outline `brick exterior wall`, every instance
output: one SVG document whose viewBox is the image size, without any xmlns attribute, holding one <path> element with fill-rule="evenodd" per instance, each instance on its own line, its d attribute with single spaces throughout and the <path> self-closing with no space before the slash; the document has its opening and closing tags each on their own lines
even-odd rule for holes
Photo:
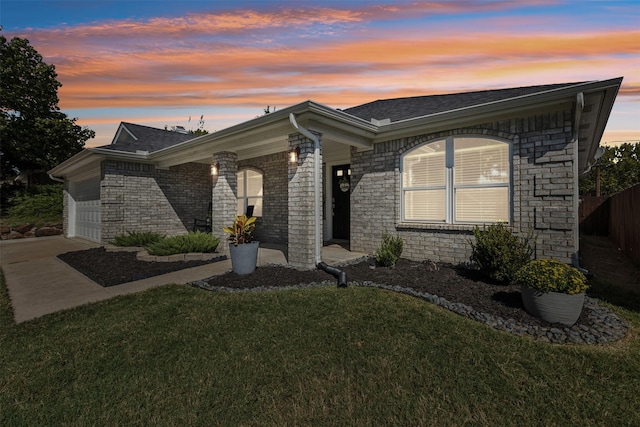
<svg viewBox="0 0 640 427">
<path fill-rule="evenodd" d="M 294 164 L 288 161 L 288 261 L 292 267 L 300 269 L 315 269 L 315 193 L 314 186 L 315 178 L 314 173 L 315 161 L 314 150 L 315 152 L 314 142 L 300 134 L 289 134 L 289 150 L 299 146 L 300 152 L 298 162 Z M 318 162 L 322 165 L 322 153 Z M 321 135 L 316 135 L 319 140 Z"/>
<path fill-rule="evenodd" d="M 223 227 L 231 226 L 237 212 L 237 154 L 229 152 L 221 152 L 213 155 L 213 164 L 218 163 L 219 168 L 218 175 L 212 177 L 212 231 L 213 235 L 219 238 L 222 243 L 218 246 L 218 251 L 224 254 L 229 254 L 227 239 L 228 235 L 222 231 Z"/>
<path fill-rule="evenodd" d="M 531 228 L 538 235 L 537 257 L 554 257 L 569 263 L 575 250 L 574 209 L 573 204 L 575 179 L 572 165 L 575 145 L 571 142 L 573 115 L 571 109 L 559 112 L 515 119 L 389 141 L 376 144 L 373 150 L 360 151 L 352 147 L 351 156 L 352 182 L 351 205 L 351 250 L 372 253 L 378 248 L 384 233 L 401 236 L 405 243 L 404 257 L 415 260 L 430 260 L 457 264 L 468 262 L 471 252 L 472 226 L 448 224 L 402 224 L 400 164 L 402 154 L 423 143 L 453 135 L 484 135 L 508 141 L 512 144 L 512 194 L 513 202 L 512 223 L 515 232 L 524 234 Z"/>
<path fill-rule="evenodd" d="M 288 169 L 288 156 L 286 152 L 285 152 L 243 160 L 238 162 L 238 171 L 249 168 L 258 171 L 263 174 L 263 205 L 262 216 L 257 219 L 254 235 L 256 240 L 273 243 L 287 243 L 288 233 L 288 183 L 287 179 Z"/>
<path fill-rule="evenodd" d="M 100 191 L 101 205 L 101 241 L 108 242 L 117 235 L 132 231 L 155 231 L 168 235 L 184 234 L 192 229 L 194 218 L 206 218 L 211 192 L 211 179 L 208 165 L 191 163 L 172 167 L 168 170 L 158 170 L 152 165 L 118 161 L 103 161 L 102 166 L 102 178 Z"/>
<path fill-rule="evenodd" d="M 484 135 L 510 142 L 512 149 L 512 225 L 516 233 L 524 234 L 532 228 L 538 236 L 537 257 L 552 257 L 569 263 L 575 251 L 574 206 L 574 144 L 571 140 L 573 112 L 568 110 L 410 137 L 378 143 L 369 152 L 351 148 L 351 250 L 372 253 L 379 247 L 384 232 L 401 236 L 405 243 L 404 258 L 453 263 L 468 263 L 471 252 L 472 226 L 451 224 L 420 224 L 402 223 L 400 162 L 402 154 L 428 141 L 459 135 Z M 152 165 L 115 161 L 103 161 L 101 188 L 102 241 L 106 242 L 127 231 L 158 231 L 169 235 L 182 234 L 192 228 L 194 218 L 205 218 L 209 201 L 213 200 L 212 230 L 214 235 L 226 240 L 221 228 L 230 224 L 237 210 L 237 171 L 248 167 L 263 173 L 263 215 L 257 225 L 255 238 L 264 241 L 289 244 L 289 265 L 303 269 L 315 269 L 314 142 L 295 132 L 289 136 L 289 148 L 300 147 L 300 157 L 296 164 L 290 163 L 286 152 L 239 161 L 233 152 L 213 153 L 213 162 L 219 164 L 219 176 L 211 177 L 208 164 L 186 164 L 159 171 Z M 68 218 L 68 195 L 65 199 L 65 218 Z M 227 245 L 221 245 L 224 254 Z"/>
</svg>

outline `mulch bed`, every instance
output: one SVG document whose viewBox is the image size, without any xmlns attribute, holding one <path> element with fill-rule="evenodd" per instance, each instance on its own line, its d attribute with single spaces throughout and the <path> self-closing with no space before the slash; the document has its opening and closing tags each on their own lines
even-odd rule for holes
<svg viewBox="0 0 640 427">
<path fill-rule="evenodd" d="M 226 259 L 224 256 L 208 261 L 149 262 L 136 260 L 136 252 L 107 252 L 104 247 L 66 253 L 57 256 L 63 261 L 95 282 L 104 287 L 108 287 L 143 279 L 176 271 L 187 268 L 195 267 Z"/>
<path fill-rule="evenodd" d="M 370 282 L 409 288 L 441 297 L 453 302 L 466 304 L 478 311 L 532 325 L 550 326 L 525 312 L 521 299 L 519 287 L 512 285 L 501 285 L 489 282 L 476 271 L 461 267 L 430 262 L 418 262 L 401 259 L 393 269 L 380 267 L 372 268 L 369 260 L 340 268 L 347 273 L 349 282 Z M 133 252 L 107 252 L 103 247 L 58 255 L 59 258 L 97 283 L 103 286 L 111 286 L 217 261 L 153 262 L 138 261 Z M 332 276 L 321 270 L 301 271 L 281 266 L 259 266 L 253 274 L 243 276 L 230 273 L 213 277 L 207 280 L 208 285 L 236 289 L 289 287 L 304 284 L 337 280 Z M 583 312 L 577 324 L 589 324 L 588 316 Z"/>
</svg>

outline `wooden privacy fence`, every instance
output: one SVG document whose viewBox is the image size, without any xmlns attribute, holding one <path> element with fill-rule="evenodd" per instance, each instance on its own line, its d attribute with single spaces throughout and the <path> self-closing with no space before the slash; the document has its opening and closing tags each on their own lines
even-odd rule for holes
<svg viewBox="0 0 640 427">
<path fill-rule="evenodd" d="M 579 210 L 580 232 L 585 234 L 607 236 L 637 265 L 640 266 L 640 183 L 610 197 L 582 196 Z"/>
<path fill-rule="evenodd" d="M 580 233 L 589 235 L 608 236 L 609 232 L 610 201 L 608 196 L 587 196 L 581 196 L 579 207 L 579 221 Z"/>
<path fill-rule="evenodd" d="M 636 265 L 640 266 L 640 183 L 620 193 L 616 194 L 610 198 L 610 207 L 609 236 L 612 241 L 616 242 L 619 248 L 629 256 Z"/>
</svg>

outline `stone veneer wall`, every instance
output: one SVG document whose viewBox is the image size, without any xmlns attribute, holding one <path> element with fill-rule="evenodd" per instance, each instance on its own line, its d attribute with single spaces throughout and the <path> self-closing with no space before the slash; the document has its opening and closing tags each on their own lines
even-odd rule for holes
<svg viewBox="0 0 640 427">
<path fill-rule="evenodd" d="M 574 244 L 575 233 L 573 219 L 574 176 L 573 167 L 574 145 L 571 141 L 573 115 L 571 110 L 556 112 L 406 138 L 376 144 L 373 150 L 359 152 L 353 147 L 351 153 L 352 184 L 351 203 L 351 250 L 371 253 L 378 248 L 384 233 L 401 236 L 405 243 L 403 256 L 413 260 L 430 260 L 457 264 L 468 262 L 471 252 L 472 226 L 451 224 L 413 224 L 401 222 L 401 191 L 400 158 L 403 153 L 423 143 L 453 135 L 484 135 L 510 141 L 512 145 L 512 225 L 516 233 L 525 233 L 532 228 L 538 237 L 536 249 L 537 257 L 552 257 L 569 263 L 575 251 Z"/>
<path fill-rule="evenodd" d="M 102 162 L 102 177 L 100 193 L 101 201 L 101 240 L 106 243 L 118 235 L 130 231 L 155 231 L 168 235 L 184 234 L 192 229 L 194 218 L 205 219 L 211 195 L 211 178 L 208 165 L 191 163 L 175 166 L 167 170 L 156 169 L 154 165 L 110 160 Z"/>
<path fill-rule="evenodd" d="M 255 239 L 263 242 L 278 243 L 287 243 L 288 239 L 288 195 L 287 168 L 288 156 L 285 152 L 238 161 L 238 171 L 249 168 L 261 172 L 263 176 L 263 207 L 262 216 L 257 219 L 254 235 Z"/>
</svg>

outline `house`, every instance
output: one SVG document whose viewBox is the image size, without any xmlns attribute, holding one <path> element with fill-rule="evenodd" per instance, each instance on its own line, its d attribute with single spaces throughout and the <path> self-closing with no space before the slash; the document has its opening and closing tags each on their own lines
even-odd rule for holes
<svg viewBox="0 0 640 427">
<path fill-rule="evenodd" d="M 312 101 L 306 101 L 201 137 L 122 122 L 111 145 L 84 150 L 51 170 L 49 175 L 65 181 L 65 234 L 104 243 L 127 231 L 155 230 L 170 235 L 187 233 L 196 218 L 204 218 L 211 203 L 212 232 L 223 240 L 222 226 L 229 224 L 235 214 L 251 209 L 258 218 L 256 237 L 263 242 L 287 243 L 290 266 L 311 270 L 319 261 L 323 242 L 337 239 L 349 241 L 351 250 L 372 253 L 385 233 L 401 236 L 405 243 L 404 258 L 456 263 L 469 261 L 473 226 L 505 221 L 519 234 L 533 229 L 538 236 L 537 257 L 554 257 L 565 262 L 576 261 L 579 248 L 578 222 L 578 177 L 591 165 L 623 78 L 607 80 L 546 85 L 450 94 L 379 100 L 341 111 Z"/>
</svg>

